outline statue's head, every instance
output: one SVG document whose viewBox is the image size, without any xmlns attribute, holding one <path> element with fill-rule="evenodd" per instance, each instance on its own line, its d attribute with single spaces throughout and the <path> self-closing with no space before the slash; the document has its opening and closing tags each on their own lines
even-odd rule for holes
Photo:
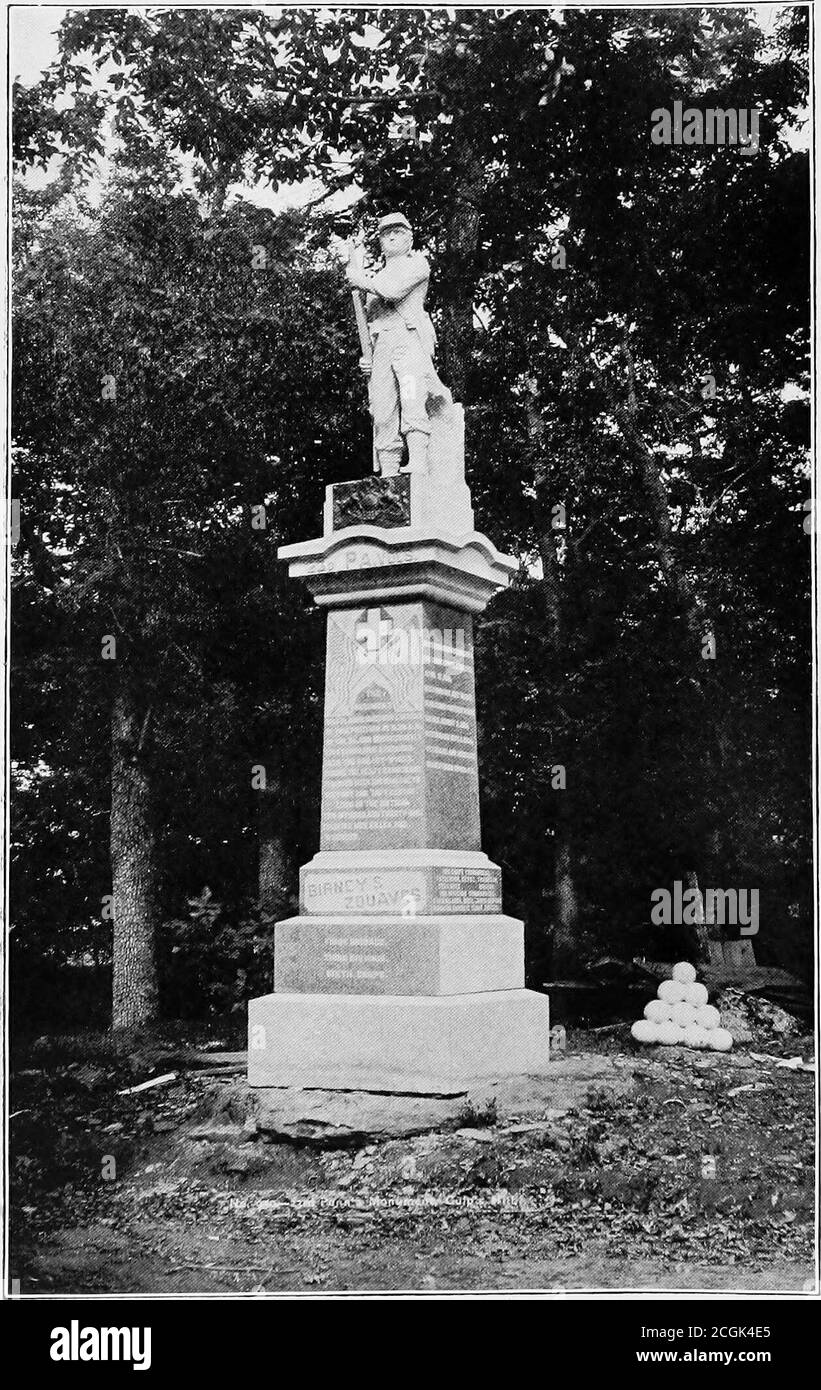
<svg viewBox="0 0 821 1390">
<path fill-rule="evenodd" d="M 411 226 L 402 213 L 393 213 L 386 216 L 381 219 L 378 226 L 378 233 L 382 252 L 386 259 L 406 254 L 410 251 L 413 243 L 413 235 Z"/>
</svg>

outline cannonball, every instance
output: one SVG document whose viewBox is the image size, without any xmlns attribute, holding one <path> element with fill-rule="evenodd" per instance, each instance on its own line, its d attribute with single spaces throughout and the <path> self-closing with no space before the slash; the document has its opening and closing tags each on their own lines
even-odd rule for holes
<svg viewBox="0 0 821 1390">
<path fill-rule="evenodd" d="M 637 1042 L 644 1043 L 653 1043 L 657 1041 L 657 1025 L 649 1019 L 644 1018 L 636 1021 L 632 1026 L 631 1031 L 631 1035 Z"/>
<path fill-rule="evenodd" d="M 688 962 L 678 962 L 673 966 L 672 975 L 672 979 L 685 985 L 689 985 L 695 982 L 697 973 L 695 967 Z"/>
<path fill-rule="evenodd" d="M 672 1021 L 679 1027 L 684 1028 L 693 1023 L 696 1017 L 696 1010 L 693 1005 L 685 1002 L 680 1002 L 672 1005 Z"/>
<path fill-rule="evenodd" d="M 695 1022 L 688 1025 L 684 1030 L 684 1041 L 686 1045 L 692 1048 L 700 1049 L 706 1047 L 708 1044 L 705 1030 Z"/>
<path fill-rule="evenodd" d="M 720 1027 L 720 1013 L 716 1008 L 706 1003 L 697 1009 L 695 1015 L 695 1022 L 702 1028 L 706 1030 L 711 1030 Z"/>
<path fill-rule="evenodd" d="M 687 987 L 674 980 L 665 980 L 658 985 L 657 996 L 660 1000 L 674 1004 L 685 1000 Z"/>
<path fill-rule="evenodd" d="M 684 997 L 686 1001 L 697 1008 L 707 1004 L 709 996 L 707 988 L 701 983 L 693 983 L 684 987 L 685 993 Z"/>
<path fill-rule="evenodd" d="M 644 1009 L 644 1018 L 654 1023 L 658 1023 L 667 1020 L 669 1016 L 668 1012 L 669 1006 L 663 1001 L 659 999 L 653 999 L 647 1003 Z"/>
<path fill-rule="evenodd" d="M 733 1039 L 729 1030 L 720 1027 L 709 1030 L 707 1034 L 708 1041 L 708 1045 L 711 1049 L 723 1052 L 729 1051 L 733 1045 Z"/>
<path fill-rule="evenodd" d="M 674 1045 L 679 1044 L 682 1040 L 682 1030 L 677 1027 L 673 1022 L 667 1021 L 658 1025 L 657 1030 L 657 1041 L 662 1044 L 667 1045 Z"/>
</svg>

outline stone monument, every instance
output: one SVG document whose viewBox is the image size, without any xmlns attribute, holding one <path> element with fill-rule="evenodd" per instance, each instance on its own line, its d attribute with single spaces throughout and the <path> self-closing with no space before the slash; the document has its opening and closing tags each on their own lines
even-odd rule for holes
<svg viewBox="0 0 821 1390">
<path fill-rule="evenodd" d="M 275 926 L 274 991 L 249 1003 L 249 1083 L 258 1086 L 453 1094 L 474 1082 L 543 1071 L 549 1059 L 548 997 L 524 989 L 523 923 L 502 913 L 501 872 L 481 851 L 473 655 L 473 619 L 516 572 L 519 564 L 476 531 L 464 469 L 464 414 L 435 374 L 423 312 L 427 262 L 404 243 L 409 264 L 368 277 L 358 266 L 348 273 L 352 285 L 375 300 L 376 341 L 370 397 L 375 427 L 374 460 L 379 476 L 327 487 L 322 536 L 280 548 L 280 555 L 328 614 L 320 849 L 300 873 L 300 914 Z M 408 311 L 405 298 L 422 284 L 423 290 Z M 371 363 L 363 331 L 363 368 Z"/>
</svg>

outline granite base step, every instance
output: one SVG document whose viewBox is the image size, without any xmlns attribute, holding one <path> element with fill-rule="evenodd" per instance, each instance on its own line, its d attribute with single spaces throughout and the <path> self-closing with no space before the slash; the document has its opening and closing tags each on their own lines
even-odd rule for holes
<svg viewBox="0 0 821 1390">
<path fill-rule="evenodd" d="M 449 996 L 516 990 L 524 988 L 524 930 L 522 921 L 502 914 L 401 917 L 351 914 L 335 916 L 304 915 L 279 922 L 275 928 L 274 992 L 323 994 Z"/>
<path fill-rule="evenodd" d="M 292 1086 L 430 1095 L 453 1095 L 481 1081 L 545 1072 L 549 1066 L 549 1002 L 547 996 L 520 988 L 441 997 L 276 993 L 257 998 L 249 1002 L 248 1078 L 250 1086 Z"/>
</svg>

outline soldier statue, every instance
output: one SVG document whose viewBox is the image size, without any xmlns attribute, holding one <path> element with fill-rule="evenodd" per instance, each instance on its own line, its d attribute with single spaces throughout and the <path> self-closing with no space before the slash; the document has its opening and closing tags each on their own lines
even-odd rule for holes
<svg viewBox="0 0 821 1390">
<path fill-rule="evenodd" d="M 358 258 L 351 256 L 346 275 L 353 290 L 366 294 L 367 328 L 360 322 L 363 351 L 360 367 L 369 380 L 369 400 L 374 430 L 375 470 L 387 477 L 402 472 L 423 472 L 428 470 L 428 449 L 431 426 L 427 403 L 432 397 L 450 401 L 450 394 L 437 375 L 433 362 L 436 339 L 433 324 L 424 307 L 430 271 L 426 255 L 413 249 L 412 227 L 401 213 L 384 216 L 377 227 L 384 264 L 376 271 L 365 272 Z"/>
</svg>

